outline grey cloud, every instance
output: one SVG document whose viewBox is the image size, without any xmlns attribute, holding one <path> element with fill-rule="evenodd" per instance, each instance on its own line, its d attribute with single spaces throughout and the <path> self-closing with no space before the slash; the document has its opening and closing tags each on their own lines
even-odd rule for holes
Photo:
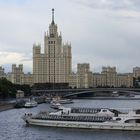
<svg viewBox="0 0 140 140">
<path fill-rule="evenodd" d="M 95 9 L 104 9 L 119 10 L 140 10 L 140 1 L 138 0 L 72 0 L 75 2 L 81 5 Z"/>
<path fill-rule="evenodd" d="M 27 59 L 22 59 L 21 62 L 33 61 L 32 60 L 31 58 L 25 58 Z"/>
<path fill-rule="evenodd" d="M 40 42 L 43 44 L 43 40 L 44 31 L 47 31 L 51 18 L 51 9 L 53 5 L 56 10 L 56 15 L 55 20 L 58 25 L 58 30 L 60 29 L 62 32 L 63 41 L 71 41 L 72 46 L 73 68 L 76 69 L 76 64 L 79 63 L 86 62 L 91 64 L 91 69 L 95 70 L 100 71 L 103 65 L 117 66 L 118 71 L 124 71 L 131 72 L 133 66 L 139 66 L 139 58 L 140 46 L 139 48 L 140 40 L 140 32 L 139 19 L 135 20 L 128 20 L 136 16 L 140 17 L 139 11 L 140 7 L 140 0 L 73 0 L 74 3 L 68 0 L 41 0 L 41 2 L 38 0 L 30 0 L 29 4 L 16 7 L 10 5 L 7 9 L 7 5 L 1 9 L 0 16 L 1 20 L 0 25 L 0 51 L 13 52 L 17 52 L 21 56 L 18 63 L 23 63 L 26 71 L 28 70 L 32 71 L 32 44 L 35 42 Z M 6 56 L 2 56 L 1 61 L 5 59 Z M 16 62 L 14 57 L 12 63 Z M 122 14 L 124 10 L 126 10 L 126 13 Z M 91 9 L 99 9 L 94 11 Z M 85 5 L 88 8 L 84 8 Z M 7 64 L 9 60 L 8 58 Z M 43 45 L 42 46 L 43 51 Z"/>
</svg>

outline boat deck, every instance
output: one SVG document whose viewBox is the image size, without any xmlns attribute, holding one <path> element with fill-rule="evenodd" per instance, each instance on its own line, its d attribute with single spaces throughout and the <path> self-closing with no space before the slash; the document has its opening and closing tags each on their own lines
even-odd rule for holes
<svg viewBox="0 0 140 140">
<path fill-rule="evenodd" d="M 71 113 L 80 113 L 91 114 L 100 112 L 101 109 L 95 108 L 85 108 L 75 107 L 77 108 L 73 107 L 75 108 L 71 108 Z"/>
<path fill-rule="evenodd" d="M 41 114 L 43 115 L 38 115 L 34 117 L 31 118 L 33 119 L 37 119 L 46 120 L 61 121 L 75 121 L 78 122 L 76 121 L 81 122 L 103 122 L 112 120 L 112 117 L 106 116 L 77 116 L 63 115 L 53 115 Z"/>
</svg>

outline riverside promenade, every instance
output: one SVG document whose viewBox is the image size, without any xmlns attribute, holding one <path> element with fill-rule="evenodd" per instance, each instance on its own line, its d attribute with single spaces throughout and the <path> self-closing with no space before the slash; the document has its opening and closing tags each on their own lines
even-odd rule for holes
<svg viewBox="0 0 140 140">
<path fill-rule="evenodd" d="M 15 103 L 0 103 L 0 112 L 3 111 L 7 110 L 15 108 L 14 107 Z"/>
</svg>

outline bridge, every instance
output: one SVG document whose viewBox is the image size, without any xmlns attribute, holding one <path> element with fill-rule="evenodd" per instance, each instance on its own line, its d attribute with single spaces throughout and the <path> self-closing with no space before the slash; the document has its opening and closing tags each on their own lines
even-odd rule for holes
<svg viewBox="0 0 140 140">
<path fill-rule="evenodd" d="M 130 96 L 135 95 L 140 95 L 140 92 L 131 91 L 121 90 L 123 91 L 118 90 L 114 92 L 115 91 L 106 91 L 108 90 L 104 91 L 99 91 L 101 90 L 97 91 L 99 90 L 95 91 L 96 90 L 92 91 L 93 90 L 89 91 L 84 91 L 73 93 L 68 94 L 63 96 L 64 98 L 76 96 L 77 97 L 91 97 L 96 96 L 94 97 L 99 96 L 114 96 L 119 95 L 117 96 L 122 95 Z"/>
<path fill-rule="evenodd" d="M 128 95 L 131 94 L 136 94 L 134 95 L 139 94 L 140 96 L 140 88 L 92 88 L 84 89 L 86 88 L 82 89 L 81 88 L 79 89 L 62 89 L 46 90 L 32 90 L 31 92 L 34 94 L 47 94 L 45 95 L 49 94 L 52 95 L 50 94 L 54 95 L 57 94 L 55 95 L 60 95 L 64 97 L 81 96 L 79 95 L 89 96 L 96 95 L 100 93 L 108 93 L 112 94 L 113 92 L 116 93 L 113 91 L 117 91 L 117 93 L 124 93 Z"/>
</svg>

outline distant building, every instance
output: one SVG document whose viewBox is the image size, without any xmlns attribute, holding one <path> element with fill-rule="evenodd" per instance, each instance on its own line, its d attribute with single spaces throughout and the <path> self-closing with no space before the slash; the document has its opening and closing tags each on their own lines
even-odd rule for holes
<svg viewBox="0 0 140 140">
<path fill-rule="evenodd" d="M 62 38 L 61 34 L 58 34 L 57 27 L 57 26 L 54 21 L 54 9 L 52 9 L 52 21 L 50 25 L 49 26 L 49 32 L 45 33 L 44 38 L 44 53 L 41 53 L 41 45 L 38 45 L 34 44 L 33 47 L 33 83 L 68 83 L 69 81 L 69 77 L 71 73 L 71 45 L 67 43 L 66 44 L 62 44 Z"/>
<path fill-rule="evenodd" d="M 90 73 L 90 65 L 88 63 L 84 63 L 82 64 L 77 64 L 77 80 L 76 78 L 77 82 L 77 88 L 87 88 L 92 87 L 92 80 L 93 82 L 92 78 L 93 80 L 92 73 L 91 71 Z"/>
<path fill-rule="evenodd" d="M 24 80 L 23 64 L 19 64 L 17 67 L 16 64 L 12 64 L 12 72 L 8 74 L 10 75 L 8 77 L 11 82 L 15 84 L 20 84 L 20 85 L 24 83 L 23 79 Z"/>
<path fill-rule="evenodd" d="M 82 64 L 77 64 L 77 71 L 76 73 L 72 73 L 69 77 L 69 86 L 72 88 L 85 88 L 108 87 L 108 88 L 115 87 L 133 87 L 133 74 L 131 73 L 126 73 L 122 74 L 118 73 L 117 74 L 116 67 L 109 67 L 111 66 L 106 67 L 102 67 L 102 69 L 101 73 L 92 73 L 90 70 L 90 65 L 87 63 L 80 63 Z"/>
<path fill-rule="evenodd" d="M 93 87 L 106 87 L 106 78 L 104 74 L 97 73 L 93 73 Z"/>
<path fill-rule="evenodd" d="M 73 73 L 70 74 L 68 80 L 69 78 L 69 87 L 72 88 L 77 88 L 77 74 L 73 72 Z"/>
<path fill-rule="evenodd" d="M 0 78 L 5 78 L 6 76 L 5 70 L 1 65 L 0 67 Z"/>
<path fill-rule="evenodd" d="M 104 85 L 108 87 L 115 87 L 116 85 L 116 75 L 117 77 L 116 67 L 111 67 L 107 66 L 109 67 L 102 67 L 102 71 L 101 74 L 104 75 L 104 83 L 105 81 Z"/>
<path fill-rule="evenodd" d="M 28 73 L 29 74 L 24 74 L 23 69 L 23 64 L 21 64 L 17 66 L 15 65 L 17 64 L 12 64 L 12 72 L 9 72 L 6 77 L 7 79 L 8 80 L 12 82 L 13 84 L 17 84 L 21 85 L 26 84 L 32 86 L 33 84 L 33 78 L 32 74 Z"/>
<path fill-rule="evenodd" d="M 32 86 L 33 84 L 33 75 L 30 73 L 26 73 L 28 74 L 24 74 L 24 78 L 23 82 L 24 84 Z"/>
<path fill-rule="evenodd" d="M 124 74 L 117 74 L 117 83 L 116 87 L 133 87 L 133 74 L 131 73 L 126 73 Z"/>
<path fill-rule="evenodd" d="M 140 77 L 140 67 L 134 67 L 133 70 L 133 77 L 137 78 Z"/>
<path fill-rule="evenodd" d="M 93 87 L 133 87 L 133 75 L 132 73 L 128 73 L 120 74 L 116 72 L 116 67 L 102 67 L 102 72 L 100 73 L 93 73 Z"/>
</svg>

